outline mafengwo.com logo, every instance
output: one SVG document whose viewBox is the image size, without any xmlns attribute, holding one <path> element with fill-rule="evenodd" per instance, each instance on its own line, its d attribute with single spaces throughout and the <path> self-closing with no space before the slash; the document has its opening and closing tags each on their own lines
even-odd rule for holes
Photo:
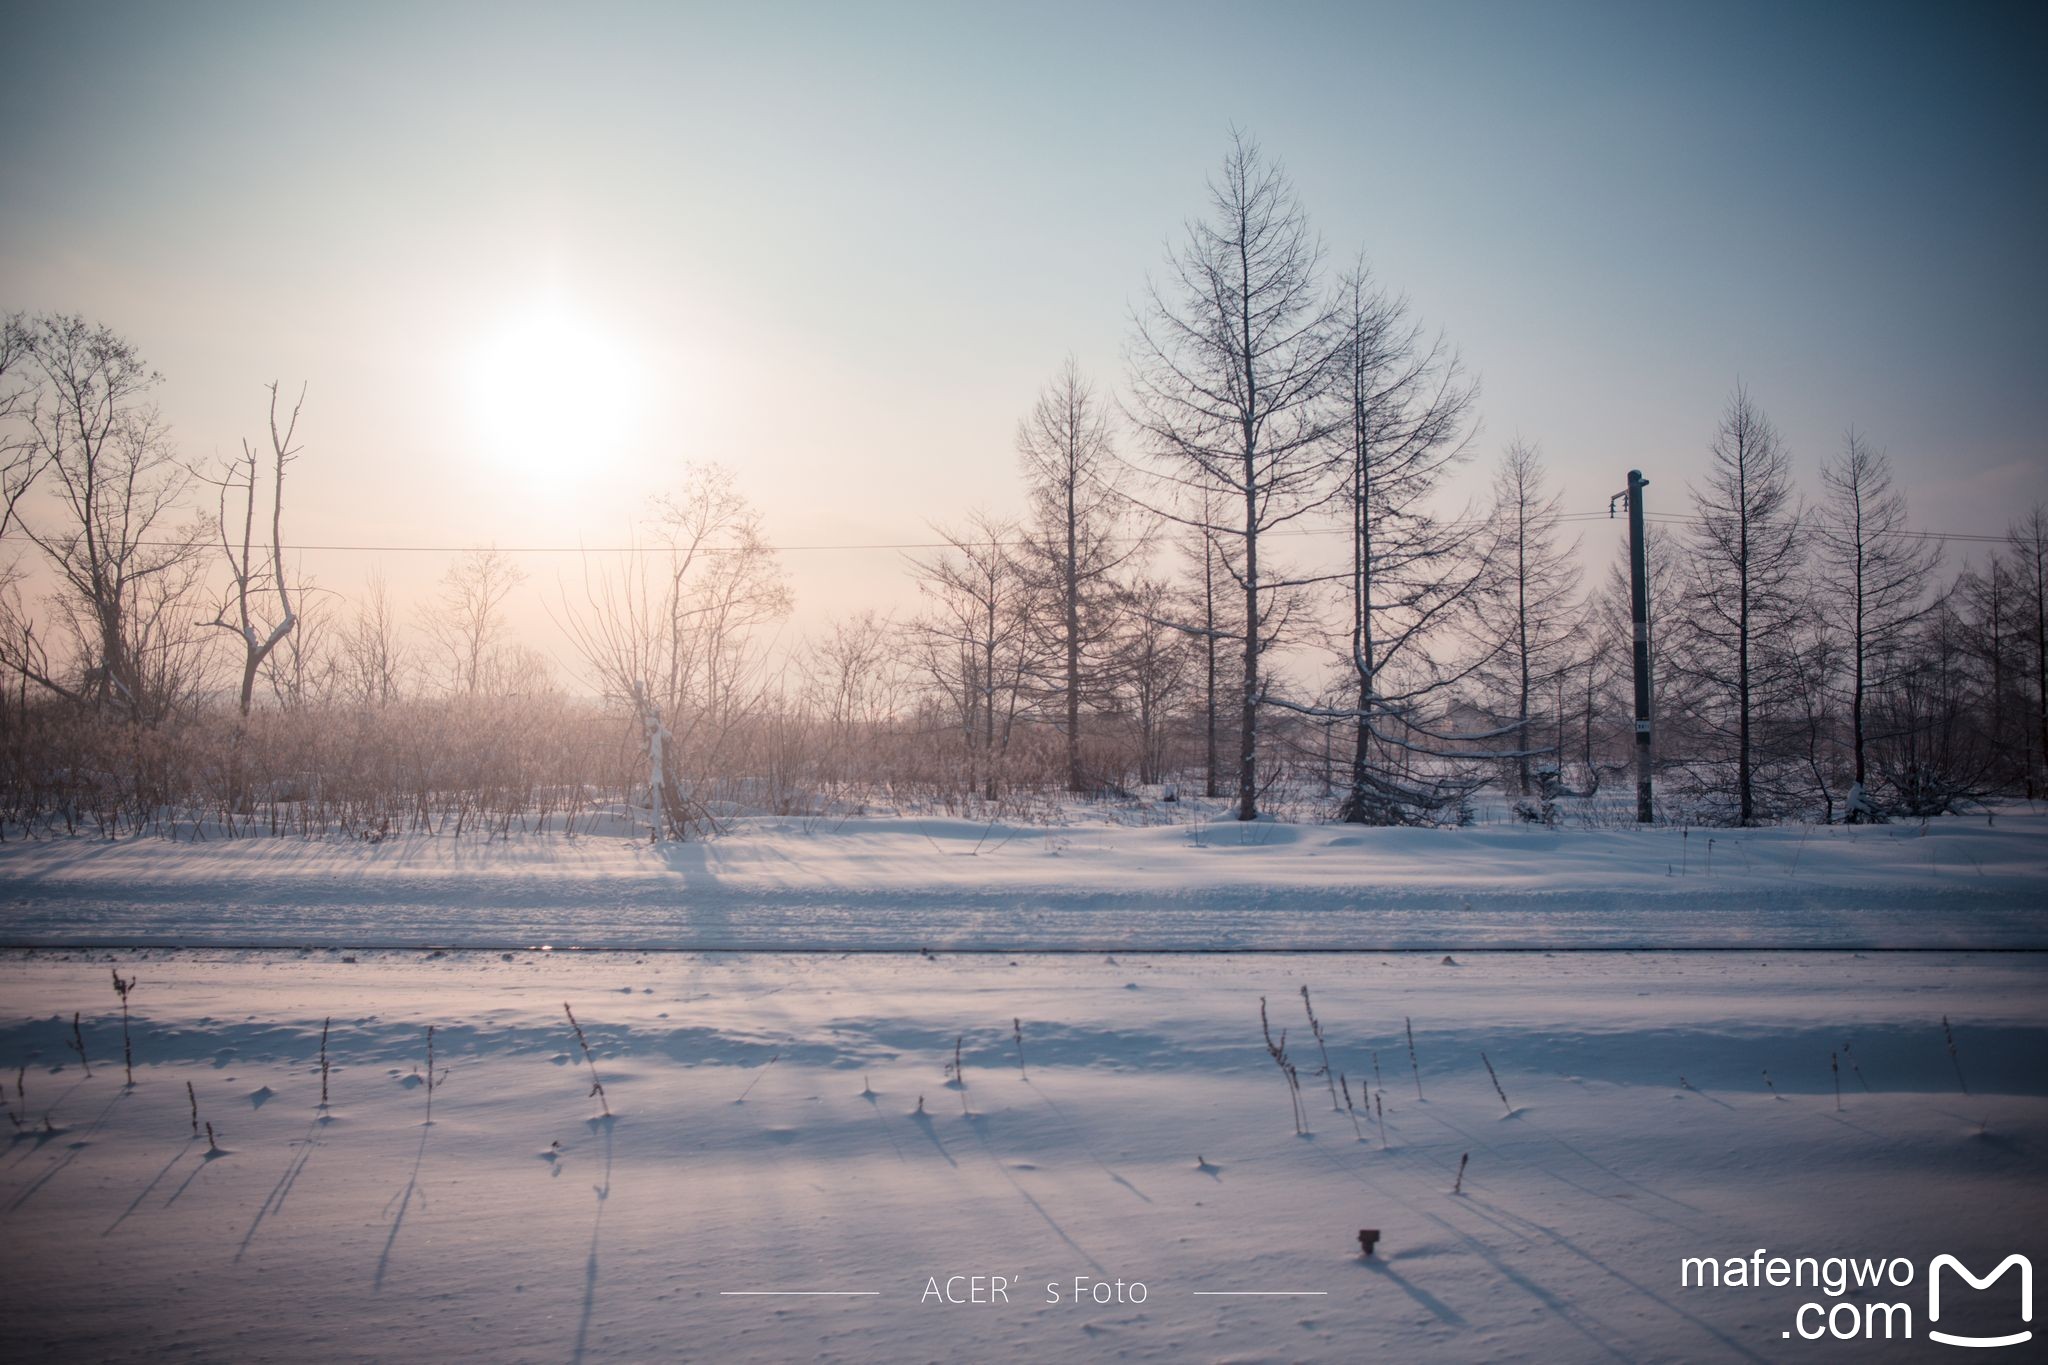
<svg viewBox="0 0 2048 1365">
<path fill-rule="evenodd" d="M 1913 1339 L 1915 1335 L 1914 1296 L 1877 1302 L 1878 1291 L 1911 1289 L 1915 1282 L 1917 1266 L 1906 1258 L 1784 1257 L 1760 1248 L 1747 1257 L 1681 1258 L 1681 1288 L 1812 1288 L 1832 1301 L 1809 1300 L 1795 1309 L 1792 1326 L 1780 1333 L 1785 1339 L 1852 1341 Z M 1946 1345 L 1973 1348 L 1996 1348 L 2021 1345 L 2032 1341 L 2033 1273 L 2029 1257 L 2013 1252 L 1981 1276 L 1953 1254 L 1941 1253 L 1929 1260 L 1926 1276 L 1926 1339 Z M 1945 1273 L 1950 1286 L 1948 1303 L 1952 1310 L 1961 1287 L 1988 1292 L 2015 1269 L 2019 1289 L 2018 1320 L 2008 1332 L 1966 1334 L 1941 1329 Z"/>
</svg>

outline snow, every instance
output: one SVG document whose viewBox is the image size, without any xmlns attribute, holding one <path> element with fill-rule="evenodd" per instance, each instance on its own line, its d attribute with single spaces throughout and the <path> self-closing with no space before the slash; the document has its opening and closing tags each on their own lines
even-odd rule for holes
<svg viewBox="0 0 2048 1365">
<path fill-rule="evenodd" d="M 1209 820 L 1127 825 L 1075 811 L 1050 826 L 903 816 L 740 821 L 720 840 L 655 846 L 619 838 L 15 841 L 0 857 L 0 1076 L 19 1121 L 0 1156 L 0 1339 L 11 1354 L 65 1359 L 922 1360 L 1774 1360 L 1828 1349 L 1793 1338 L 1801 1305 L 1910 1304 L 1916 1338 L 1834 1349 L 1909 1359 L 1925 1335 L 1925 1266 L 1942 1252 L 1984 1271 L 2014 1250 L 2039 1257 L 2048 1107 L 2048 954 L 2048 933 L 2048 818 L 2031 812 L 1865 828 L 1381 830 Z M 1684 1286 L 1683 1257 L 1743 1257 L 1904 1257 L 1922 1278 L 1878 1291 Z M 1944 1330 L 2010 1331 L 2014 1291 L 1944 1300 Z M 1334 1112 L 1301 1000 L 1306 985 L 1359 1115 Z M 1306 1136 L 1258 1027 L 1262 998 L 1300 1076 Z M 129 979 L 136 1085 L 124 1087 L 118 975 Z M 320 1106 L 320 1037 L 329 1024 L 331 1108 Z M 75 1012 L 93 1073 L 71 1051 Z"/>
<path fill-rule="evenodd" d="M 1681 1288 L 1681 1256 L 1957 1256 L 1982 1270 L 2013 1249 L 2040 1254 L 2041 1162 L 2048 1140 L 2048 959 L 2026 954 L 1730 953 L 1233 955 L 886 955 L 222 950 L 0 953 L 0 1061 L 26 1062 L 28 1130 L 0 1152 L 1 1337 L 11 1354 L 60 1358 L 1056 1360 L 1782 1360 L 1827 1349 L 1781 1336 L 1819 1290 Z M 1304 983 L 1353 1088 L 1383 1072 L 1386 1145 L 1330 1109 L 1299 998 Z M 1312 1136 L 1294 1135 L 1286 1093 L 1257 1033 L 1261 996 L 1301 1070 Z M 251 844 L 225 856 L 276 864 L 295 894 L 335 872 L 335 850 Z M 927 1279 L 980 1275 L 1012 1280 L 1007 1304 L 921 1304 Z M 470 887 L 460 849 L 428 869 L 404 849 L 366 858 L 375 873 Z M 137 1085 L 124 1090 L 109 956 L 132 976 Z M 1079 1277 L 1145 1283 L 1145 1303 L 1044 1303 Z M 1987 1293 L 1943 1302 L 1943 1328 L 1993 1330 L 2012 1305 Z M 529 884 L 572 882 L 565 850 L 490 857 Z M 602 1120 L 563 1002 L 575 1005 L 616 1120 Z M 169 862 L 196 885 L 224 875 L 220 851 L 177 849 Z M 37 849 L 45 875 L 122 864 L 120 848 L 67 863 Z M 441 1066 L 430 1126 L 420 1082 L 429 1023 Z M 332 1109 L 319 1110 L 318 1040 L 331 1015 Z M 1910 1356 L 1918 1341 L 1833 1348 L 1861 1359 Z M 65 1044 L 77 1009 L 94 1067 L 88 1081 Z M 187 1081 L 224 1154 L 191 1135 Z M 873 1297 L 727 1297 L 762 1289 L 856 1291 Z M 948 1088 L 942 1068 L 964 1034 L 965 1088 Z M 1424 1102 L 1408 1069 L 1403 1017 L 1413 1017 Z M 1874 1295 L 1910 1303 L 1924 1339 L 1925 1286 Z M 1296 843 L 1335 853 L 1337 836 L 1304 830 Z M 1513 1108 L 1506 1113 L 1478 1057 L 1485 1051 Z M 1840 1104 L 1828 1062 L 1849 1045 Z M 1360 1258 L 1357 1230 L 1380 1229 L 1377 1255 Z M 879 839 L 867 851 L 878 865 L 908 853 Z M 759 879 L 766 849 L 735 840 Z M 1951 1019 L 1967 1096 L 1943 1041 Z M 1281 1289 L 1304 1297 L 1206 1297 Z"/>
<path fill-rule="evenodd" d="M 2013 808 L 1997 814 L 1902 825 L 1723 829 L 1545 828 L 1383 829 L 1218 820 L 1134 827 L 1094 818 L 1047 826 L 902 816 L 739 820 L 721 839 L 659 846 L 615 837 L 403 838 L 379 843 L 260 838 L 203 842 L 51 840 L 0 845 L 0 941 L 16 944 L 577 946 L 650 948 L 1435 949 L 1606 947 L 2044 948 L 2048 937 L 2048 815 Z"/>
</svg>

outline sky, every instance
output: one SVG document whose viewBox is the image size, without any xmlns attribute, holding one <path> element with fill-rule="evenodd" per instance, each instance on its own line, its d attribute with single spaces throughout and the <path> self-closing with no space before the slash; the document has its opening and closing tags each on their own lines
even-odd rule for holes
<svg viewBox="0 0 2048 1365">
<path fill-rule="evenodd" d="M 2048 10 L 1980 4 L 554 5 L 8 4 L 0 150 L 0 308 L 81 312 L 131 337 L 165 378 L 156 396 L 186 458 L 202 464 L 261 434 L 267 381 L 306 386 L 305 449 L 288 491 L 287 539 L 312 546 L 614 545 L 689 461 L 725 464 L 788 547 L 918 542 L 975 508 L 1019 510 L 1015 422 L 1068 354 L 1114 395 L 1133 304 L 1204 195 L 1234 127 L 1284 163 L 1335 265 L 1358 253 L 1456 346 L 1483 386 L 1474 464 L 1449 496 L 1479 496 L 1498 450 L 1515 436 L 1540 444 L 1572 511 L 1600 511 L 1633 466 L 1650 475 L 1652 510 L 1678 506 L 1738 380 L 1778 423 L 1808 484 L 1851 423 L 1891 454 L 1923 528 L 1993 533 L 2048 491 L 2048 81 Z M 798 636 L 851 607 L 910 604 L 899 551 L 789 550 Z M 403 597 L 424 591 L 451 555 L 389 549 L 306 551 L 303 567 L 345 592 L 377 568 Z M 527 554 L 521 610 L 545 633 L 545 601 L 576 574 L 574 555 Z"/>
</svg>

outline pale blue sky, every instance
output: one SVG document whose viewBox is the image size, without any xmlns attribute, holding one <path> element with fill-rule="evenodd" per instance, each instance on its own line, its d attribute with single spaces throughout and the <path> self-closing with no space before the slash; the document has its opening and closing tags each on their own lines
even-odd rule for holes
<svg viewBox="0 0 2048 1365">
<path fill-rule="evenodd" d="M 2048 28 L 2037 9 L 1975 5 L 1338 5 L 122 6 L 9 4 L 0 200 L 0 305 L 88 312 L 133 336 L 167 377 L 161 404 L 196 457 L 259 431 L 263 380 L 310 381 L 307 458 L 290 520 L 300 541 L 553 543 L 617 539 L 635 500 L 686 458 L 727 462 L 787 542 L 923 539 L 925 522 L 1016 503 L 1011 431 L 1037 386 L 1069 350 L 1113 389 L 1129 304 L 1202 193 L 1234 124 L 1286 163 L 1335 260 L 1360 250 L 1458 345 L 1484 385 L 1480 468 L 1514 434 L 1542 442 L 1575 509 L 1598 509 L 1633 464 L 1675 499 L 1738 375 L 1779 423 L 1807 475 L 1852 421 L 1893 453 L 1927 527 L 1985 532 L 2048 491 L 2048 147 Z M 503 454 L 510 435 L 471 382 L 476 361 L 548 318 L 638 375 L 636 399 L 589 394 L 594 447 L 551 461 Z M 814 610 L 901 597 L 895 557 L 792 557 L 797 589 Z M 360 554 L 316 563 L 337 584 L 360 575 Z M 401 583 L 439 567 L 390 562 Z"/>
</svg>

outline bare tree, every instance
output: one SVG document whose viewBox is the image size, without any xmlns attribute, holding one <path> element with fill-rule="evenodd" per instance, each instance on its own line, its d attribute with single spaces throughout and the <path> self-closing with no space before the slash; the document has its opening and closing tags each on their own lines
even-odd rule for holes
<svg viewBox="0 0 2048 1365">
<path fill-rule="evenodd" d="M 861 727 L 876 724 L 889 717 L 895 706 L 895 683 L 890 656 L 893 622 L 870 608 L 834 621 L 825 637 L 811 644 L 802 663 L 810 699 L 834 732 L 848 738 Z"/>
<path fill-rule="evenodd" d="M 679 490 L 653 498 L 633 552 L 608 562 L 584 561 L 580 602 L 563 593 L 559 619 L 598 685 L 611 698 L 629 698 L 640 683 L 670 719 L 687 727 L 736 714 L 757 662 L 751 650 L 755 629 L 786 616 L 793 603 L 777 557 L 764 532 L 760 516 L 723 467 L 703 466 L 689 469 Z"/>
<path fill-rule="evenodd" d="M 30 323 L 21 313 L 11 313 L 0 318 L 0 536 L 4 536 L 14 524 L 17 504 L 34 484 L 48 456 L 24 420 L 36 400 L 36 386 L 30 374 L 35 361 L 30 347 Z"/>
<path fill-rule="evenodd" d="M 292 444 L 303 403 L 304 389 L 280 430 L 278 409 L 279 385 L 270 383 L 269 428 L 272 465 L 268 547 L 259 546 L 254 541 L 259 479 L 259 458 L 255 447 L 244 440 L 241 457 L 213 481 L 218 489 L 220 547 L 228 569 L 228 585 L 210 625 L 233 633 L 244 648 L 238 700 L 241 716 L 249 716 L 255 683 L 265 661 L 298 624 L 299 615 L 285 570 L 281 529 L 284 481 L 287 466 L 301 452 Z M 231 530 L 230 497 L 241 500 L 239 546 Z M 277 597 L 275 618 L 266 618 L 258 598 L 271 592 Z M 267 549 L 267 563 L 257 557 Z"/>
<path fill-rule="evenodd" d="M 1339 815 L 1349 823 L 1399 823 L 1428 818 L 1458 799 L 1468 782 L 1434 780 L 1413 759 L 1444 760 L 1460 741 L 1494 736 L 1453 734 L 1441 715 L 1454 689 L 1498 649 L 1483 651 L 1454 663 L 1442 643 L 1448 633 L 1469 620 L 1487 583 L 1490 564 L 1486 539 L 1434 514 L 1431 504 L 1443 480 L 1468 454 L 1470 417 L 1477 391 L 1442 338 L 1425 339 L 1406 302 L 1376 285 L 1362 264 L 1344 277 L 1338 307 L 1337 433 L 1342 448 L 1340 494 L 1351 552 L 1346 654 L 1355 706 L 1301 708 L 1352 726 L 1351 775 Z"/>
<path fill-rule="evenodd" d="M 1518 439 L 1507 448 L 1496 471 L 1492 515 L 1497 583 L 1482 629 L 1488 638 L 1489 661 L 1481 676 L 1506 703 L 1493 709 L 1513 723 L 1515 776 L 1520 795 L 1531 796 L 1531 759 L 1537 742 L 1531 719 L 1542 694 L 1559 690 L 1564 676 L 1579 667 L 1586 621 L 1578 600 L 1578 540 L 1562 541 L 1561 502 L 1550 490 L 1540 454 L 1534 446 Z M 1559 704 L 1550 745 L 1552 767 L 1562 765 L 1564 707 Z"/>
<path fill-rule="evenodd" d="M 2036 760 L 2048 771 L 2048 505 L 2036 504 L 2024 520 L 2014 524 L 2008 533 L 2008 549 L 2014 565 L 2015 577 L 2025 594 L 2034 660 L 2035 717 L 2037 732 Z"/>
<path fill-rule="evenodd" d="M 331 700 L 346 686 L 347 671 L 334 615 L 340 604 L 337 596 L 324 590 L 312 577 L 300 575 L 296 591 L 297 623 L 265 660 L 262 671 L 274 697 L 285 709 L 302 709 L 317 702 Z"/>
<path fill-rule="evenodd" d="M 794 602 L 778 557 L 766 538 L 760 514 L 738 490 L 728 470 L 709 466 L 694 473 L 681 492 L 657 497 L 650 531 L 665 550 L 669 568 L 683 567 L 680 577 L 671 576 L 668 589 L 666 699 L 672 715 L 690 716 L 695 727 L 716 736 L 727 732 L 761 697 L 765 656 L 757 647 L 757 632 L 788 617 Z"/>
<path fill-rule="evenodd" d="M 1196 637 L 1171 622 L 1188 619 L 1196 614 L 1166 580 L 1146 576 L 1126 587 L 1129 608 L 1121 617 L 1115 671 L 1136 729 L 1139 782 L 1148 784 L 1164 781 L 1168 771 L 1168 744 L 1172 722 L 1192 695 L 1200 659 L 1205 653 L 1213 657 L 1214 638 Z"/>
<path fill-rule="evenodd" d="M 1826 824 L 1834 823 L 1838 771 L 1839 695 L 1835 683 L 1841 669 L 1846 643 L 1824 613 L 1815 613 L 1807 629 L 1799 634 L 1784 655 L 1786 660 L 1788 731 L 1795 760 L 1792 770 L 1806 773 L 1805 784 L 1794 779 L 1785 784 L 1796 793 L 1808 785 Z M 1860 786 L 1851 791 L 1846 811 L 1848 820 L 1858 820 Z"/>
<path fill-rule="evenodd" d="M 1107 412 L 1070 357 L 1019 424 L 1017 443 L 1032 509 L 1026 551 L 1045 588 L 1046 623 L 1050 624 L 1060 671 L 1053 688 L 1064 714 L 1066 783 L 1069 791 L 1084 791 L 1081 722 L 1084 700 L 1099 705 L 1107 686 L 1092 675 L 1103 661 L 1089 657 L 1109 638 L 1116 602 L 1114 573 L 1143 548 L 1142 538 L 1129 534 L 1129 504 L 1117 487 L 1122 468 L 1112 451 Z"/>
<path fill-rule="evenodd" d="M 1036 584 L 1016 554 L 1016 525 L 976 513 L 961 531 L 938 530 L 946 549 L 911 560 L 912 571 L 927 607 L 908 627 L 913 663 L 951 708 L 967 755 L 967 786 L 991 801 L 998 797 L 1010 741 L 1028 695 L 1029 680 L 1041 669 L 1039 637 L 1031 626 L 1039 608 Z"/>
<path fill-rule="evenodd" d="M 1886 686 L 1914 627 L 1929 609 L 1931 580 L 1940 559 L 1939 544 L 1916 539 L 1909 533 L 1906 499 L 1893 485 L 1888 459 L 1852 428 L 1839 455 L 1824 463 L 1821 474 L 1825 495 L 1813 518 L 1822 614 L 1847 611 L 1840 653 L 1849 673 L 1849 723 L 1854 786 L 1847 803 L 1847 820 L 1858 823 L 1873 812 L 1869 798 L 1868 723 L 1871 690 Z"/>
<path fill-rule="evenodd" d="M 1210 219 L 1188 224 L 1185 242 L 1168 256 L 1168 283 L 1149 285 L 1129 346 L 1131 417 L 1150 449 L 1156 481 L 1172 496 L 1153 509 L 1229 548 L 1221 559 L 1243 601 L 1242 693 L 1237 771 L 1237 819 L 1258 818 L 1259 709 L 1267 696 L 1260 663 L 1277 637 L 1269 597 L 1294 583 L 1262 557 L 1268 534 L 1312 512 L 1327 500 L 1328 442 L 1335 420 L 1328 404 L 1340 334 L 1321 284 L 1321 248 L 1284 173 L 1242 135 L 1234 135 L 1219 178 L 1210 183 Z"/>
<path fill-rule="evenodd" d="M 894 624 L 870 608 L 834 621 L 824 637 L 811 643 L 800 660 L 806 702 L 819 718 L 825 731 L 818 767 L 827 782 L 844 783 L 862 773 L 860 740 L 875 734 L 896 711 L 899 676 L 894 654 Z"/>
<path fill-rule="evenodd" d="M 1803 554 L 1803 513 L 1791 483 L 1791 459 L 1774 426 L 1740 385 L 1729 399 L 1710 449 L 1711 463 L 1703 489 L 1693 490 L 1700 516 L 1691 536 L 1692 574 L 1686 595 L 1685 632 L 1671 658 L 1715 695 L 1708 721 L 1733 746 L 1736 819 L 1746 827 L 1759 817 L 1757 770 L 1761 740 L 1776 738 L 1767 731 L 1790 680 L 1791 650 L 1797 638 L 1801 606 L 1797 593 Z"/>
<path fill-rule="evenodd" d="M 205 547 L 201 526 L 176 524 L 190 475 L 176 459 L 148 392 L 158 380 L 133 346 L 107 328 L 70 315 L 34 318 L 20 325 L 34 391 L 25 416 L 29 454 L 48 480 L 50 512 L 18 523 L 55 573 L 55 611 L 71 637 L 70 660 L 50 658 L 49 643 L 25 615 L 9 623 L 0 644 L 7 666 L 48 691 L 80 703 L 108 706 L 143 724 L 154 724 L 197 686 L 189 606 Z"/>
<path fill-rule="evenodd" d="M 474 697 L 496 691 L 501 681 L 502 649 L 506 642 L 505 602 L 526 577 L 522 568 L 492 545 L 470 550 L 449 566 L 442 579 L 440 593 L 425 614 L 425 630 L 437 652 L 443 684 L 453 694 Z"/>
<path fill-rule="evenodd" d="M 1954 813 L 1984 800 L 2011 783 L 2011 771 L 1996 729 L 1986 724 L 1975 626 L 1955 610 L 1960 593 L 1939 594 L 1912 629 L 1912 636 L 1894 661 L 1887 686 L 1871 698 L 1875 717 L 1870 736 L 1870 764 L 1898 813 L 1917 818 Z"/>
<path fill-rule="evenodd" d="M 344 693 L 359 704 L 386 707 L 400 695 L 407 660 L 387 583 L 379 572 L 372 571 L 337 644 L 338 664 Z"/>
<path fill-rule="evenodd" d="M 763 533 L 761 519 L 724 468 L 706 466 L 690 469 L 679 491 L 653 499 L 644 530 L 652 542 L 612 561 L 597 564 L 585 557 L 580 602 L 562 592 L 557 619 L 603 694 L 636 714 L 657 780 L 651 786 L 670 838 L 708 823 L 708 807 L 690 770 L 704 780 L 716 775 L 739 720 L 766 695 L 757 630 L 788 615 L 792 602 L 777 556 Z"/>
<path fill-rule="evenodd" d="M 1222 795 L 1221 724 L 1229 699 L 1224 674 L 1229 662 L 1224 652 L 1231 641 L 1243 641 L 1243 630 L 1235 625 L 1228 600 L 1231 576 L 1224 567 L 1225 549 L 1207 529 L 1215 521 L 1215 494 L 1206 489 L 1201 496 L 1202 517 L 1189 552 L 1198 571 L 1199 585 L 1186 624 L 1174 623 L 1199 645 L 1202 661 L 1202 683 L 1204 750 L 1204 796 L 1214 798 Z"/>
</svg>

